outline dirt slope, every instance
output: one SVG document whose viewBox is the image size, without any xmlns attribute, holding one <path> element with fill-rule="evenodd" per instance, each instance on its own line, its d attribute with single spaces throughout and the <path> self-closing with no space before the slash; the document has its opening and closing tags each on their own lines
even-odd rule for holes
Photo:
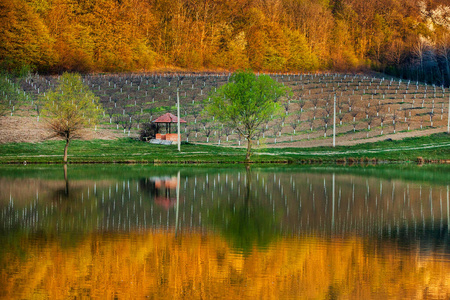
<svg viewBox="0 0 450 300">
<path fill-rule="evenodd" d="M 43 120 L 38 122 L 36 117 L 17 116 L 9 117 L 11 116 L 0 117 L 0 143 L 21 142 L 41 142 L 45 140 L 52 139 L 52 132 L 47 129 Z M 116 135 L 110 130 L 90 130 L 84 139 L 115 139 Z"/>
</svg>

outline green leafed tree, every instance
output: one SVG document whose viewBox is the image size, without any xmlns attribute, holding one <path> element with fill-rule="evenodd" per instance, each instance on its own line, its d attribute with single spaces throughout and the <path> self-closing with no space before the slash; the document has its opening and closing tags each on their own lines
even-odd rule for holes
<svg viewBox="0 0 450 300">
<path fill-rule="evenodd" d="M 87 129 L 96 125 L 100 117 L 102 110 L 100 106 L 98 97 L 83 83 L 80 75 L 75 73 L 64 73 L 59 79 L 57 84 L 53 90 L 49 91 L 43 99 L 44 103 L 43 114 L 47 121 L 49 126 L 54 135 L 63 138 L 66 142 L 64 150 L 64 163 L 67 163 L 67 156 L 69 144 L 71 140 L 82 137 L 87 133 Z"/>
<path fill-rule="evenodd" d="M 205 112 L 209 115 L 225 125 L 236 130 L 241 135 L 247 139 L 247 147 L 246 162 L 250 159 L 252 147 L 252 141 L 257 138 L 257 134 L 261 127 L 269 122 L 273 116 L 280 112 L 281 108 L 277 101 L 280 97 L 285 95 L 288 89 L 275 81 L 267 75 L 263 75 L 257 76 L 253 73 L 249 71 L 238 71 L 231 76 L 228 83 L 224 85 L 211 95 L 210 99 L 205 108 Z"/>
</svg>

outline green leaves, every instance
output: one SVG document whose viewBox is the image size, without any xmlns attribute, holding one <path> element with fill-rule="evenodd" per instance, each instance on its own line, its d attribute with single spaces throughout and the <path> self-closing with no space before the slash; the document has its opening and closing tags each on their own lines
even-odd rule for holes
<svg viewBox="0 0 450 300">
<path fill-rule="evenodd" d="M 286 88 L 276 83 L 267 75 L 256 76 L 255 74 L 248 72 L 236 72 L 230 79 L 230 83 L 218 89 L 218 91 L 211 96 L 211 103 L 206 106 L 206 110 L 211 116 L 215 116 L 219 121 L 226 124 L 230 123 L 245 136 L 249 136 L 249 131 L 254 131 L 261 123 L 269 120 L 271 115 L 276 114 L 280 109 L 280 105 L 276 102 L 280 96 L 285 94 Z"/>
<path fill-rule="evenodd" d="M 94 126 L 98 121 L 102 111 L 100 107 L 98 98 L 94 94 L 87 86 L 83 84 L 82 80 L 80 75 L 73 73 L 64 73 L 60 78 L 57 85 L 54 90 L 48 92 L 47 96 L 41 96 L 44 103 L 43 113 L 49 122 L 51 128 L 55 134 L 67 140 L 81 136 L 81 130 L 85 128 Z"/>
<path fill-rule="evenodd" d="M 241 71 L 233 74 L 230 78 L 229 83 L 223 86 L 211 95 L 211 102 L 206 102 L 205 112 L 215 118 L 220 122 L 236 130 L 248 140 L 248 148 L 247 157 L 250 158 L 251 146 L 251 140 L 255 138 L 258 131 L 262 125 L 266 123 L 275 115 L 281 112 L 281 108 L 277 101 L 281 96 L 289 92 L 289 89 L 274 81 L 267 75 L 263 75 L 257 76 L 253 73 L 249 71 Z"/>
</svg>

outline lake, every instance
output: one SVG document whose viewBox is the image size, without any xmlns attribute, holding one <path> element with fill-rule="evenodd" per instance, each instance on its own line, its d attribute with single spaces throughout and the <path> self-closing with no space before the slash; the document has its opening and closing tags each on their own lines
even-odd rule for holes
<svg viewBox="0 0 450 300">
<path fill-rule="evenodd" d="M 65 299 L 69 298 L 166 299 L 223 299 L 389 299 L 393 298 L 418 299 L 448 299 L 450 295 L 450 209 L 449 200 L 450 166 L 375 165 L 359 166 L 298 166 L 292 165 L 268 167 L 220 166 L 70 165 L 65 171 L 63 166 L 27 166 L 0 166 L 0 297 L 6 299 Z"/>
</svg>

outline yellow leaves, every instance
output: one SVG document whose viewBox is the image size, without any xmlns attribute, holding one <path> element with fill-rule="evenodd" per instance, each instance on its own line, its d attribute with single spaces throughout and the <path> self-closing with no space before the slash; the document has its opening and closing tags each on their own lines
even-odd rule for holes
<svg viewBox="0 0 450 300">
<path fill-rule="evenodd" d="M 0 56 L 9 69 L 28 64 L 44 71 L 57 72 L 64 70 L 83 72 L 98 71 L 143 71 L 171 66 L 192 69 L 244 69 L 248 67 L 261 71 L 299 71 L 325 69 L 331 66 L 340 69 L 356 68 L 369 60 L 382 64 L 399 65 L 392 64 L 389 38 L 394 35 L 406 43 L 400 48 L 402 56 L 408 56 L 413 42 L 421 34 L 438 40 L 436 33 L 449 31 L 450 25 L 446 18 L 450 10 L 449 6 L 440 6 L 429 11 L 420 7 L 395 1 L 339 1 L 332 5 L 329 0 L 317 1 L 310 0 L 228 1 L 165 1 L 111 0 L 85 1 L 49 0 L 1 0 L 2 10 L 0 17 L 0 38 L 4 48 L 0 50 Z M 298 31 L 305 37 L 304 46 L 295 47 L 286 31 Z M 382 31 L 376 30 L 379 23 L 376 16 L 383 17 Z M 341 21 L 348 29 L 341 28 L 334 34 Z M 295 49 L 303 53 L 297 56 Z"/>
<path fill-rule="evenodd" d="M 165 299 L 172 299 L 176 297 L 237 299 L 242 298 L 268 298 L 277 299 L 289 297 L 326 298 L 331 292 L 344 298 L 403 297 L 413 297 L 424 290 L 428 290 L 428 296 L 442 296 L 450 292 L 450 277 L 441 275 L 449 273 L 450 263 L 437 260 L 417 261 L 415 252 L 398 251 L 394 245 L 384 244 L 379 255 L 369 254 L 364 241 L 356 237 L 330 241 L 318 237 L 284 238 L 262 250 L 254 249 L 247 255 L 234 252 L 223 239 L 211 233 L 188 233 L 176 236 L 174 232 L 149 232 L 145 233 L 118 234 L 105 236 L 96 234 L 89 235 L 75 247 L 61 248 L 56 240 L 47 240 L 46 244 L 36 245 L 33 239 L 23 241 L 22 245 L 27 249 L 27 259 L 21 260 L 12 256 L 3 256 L 1 263 L 9 267 L 1 270 L 0 283 L 7 297 L 31 298 L 37 294 L 54 299 L 61 299 L 69 297 L 114 297 L 136 299 L 150 296 Z M 23 282 L 27 283 L 26 288 L 21 286 Z"/>
<path fill-rule="evenodd" d="M 25 65 L 34 66 L 42 66 L 40 65 L 52 66 L 54 58 L 52 48 L 53 41 L 50 37 L 48 30 L 43 21 L 25 1 L 15 0 L 0 0 L 0 6 L 1 10 L 0 17 L 0 43 L 3 47 L 0 47 L 0 56 L 4 66 L 11 69 L 18 68 Z"/>
</svg>

